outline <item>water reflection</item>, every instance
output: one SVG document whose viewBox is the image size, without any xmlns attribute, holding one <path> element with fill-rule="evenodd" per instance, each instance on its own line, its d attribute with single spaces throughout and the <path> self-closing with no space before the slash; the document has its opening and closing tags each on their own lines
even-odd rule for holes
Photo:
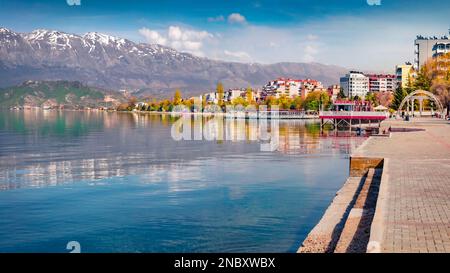
<svg viewBox="0 0 450 273">
<path fill-rule="evenodd" d="M 260 141 L 250 137 L 261 131 L 261 127 L 253 122 L 244 122 L 244 126 L 234 128 L 229 121 L 223 120 L 209 128 L 220 131 L 221 122 L 224 135 L 230 128 L 233 138 L 220 140 L 175 141 L 171 136 L 172 126 L 180 119 L 167 115 L 91 112 L 28 111 L 0 111 L 0 252 L 64 252 L 67 241 L 78 240 L 84 252 L 293 252 L 318 220 L 348 175 L 348 154 L 365 139 L 340 137 L 328 132 L 325 136 L 320 134 L 319 125 L 313 121 L 280 121 L 277 151 L 261 152 Z M 204 129 L 211 118 L 202 118 L 198 126 Z"/>
<path fill-rule="evenodd" d="M 178 141 L 171 138 L 171 128 L 179 118 L 168 115 L 157 115 L 151 114 L 29 110 L 27 111 L 10 111 L 0 112 L 0 190 L 14 189 L 26 187 L 45 187 L 80 181 L 93 181 L 111 177 L 122 177 L 132 175 L 144 175 L 151 182 L 167 181 L 175 192 L 184 188 L 178 185 L 186 177 L 193 179 L 204 174 L 198 166 L 207 166 L 209 161 L 236 156 L 274 156 L 278 154 L 305 156 L 312 155 L 316 156 L 348 154 L 365 139 L 359 138 L 336 137 L 332 135 L 322 136 L 317 121 L 279 121 L 279 142 L 276 151 L 269 155 L 260 152 L 260 141 L 255 138 L 261 131 L 260 124 L 252 120 L 246 120 L 238 126 L 232 125 L 239 121 L 227 119 L 222 120 L 198 117 L 192 119 L 193 131 L 198 130 L 195 126 L 217 130 L 223 130 L 222 134 L 232 135 L 224 140 Z"/>
</svg>

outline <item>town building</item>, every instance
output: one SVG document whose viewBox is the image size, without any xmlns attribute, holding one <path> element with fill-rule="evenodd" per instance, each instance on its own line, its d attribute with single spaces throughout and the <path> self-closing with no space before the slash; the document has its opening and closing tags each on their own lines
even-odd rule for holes
<svg viewBox="0 0 450 273">
<path fill-rule="evenodd" d="M 207 93 L 202 96 L 202 101 L 203 99 L 208 103 L 212 103 L 217 104 L 218 102 L 218 96 L 216 96 L 216 92 L 209 92 L 211 93 Z"/>
<path fill-rule="evenodd" d="M 323 88 L 321 82 L 315 80 L 309 79 L 303 79 L 303 80 L 284 78 L 281 78 L 271 81 L 263 87 L 262 93 L 266 96 L 272 96 L 278 98 L 284 95 L 292 98 L 298 96 L 306 97 L 308 93 L 314 91 L 315 89 L 319 89 Z"/>
<path fill-rule="evenodd" d="M 404 63 L 406 64 L 398 65 L 396 67 L 396 73 L 397 85 L 403 88 L 409 87 L 408 86 L 408 84 L 413 82 L 415 77 L 415 73 L 414 66 L 410 63 Z"/>
<path fill-rule="evenodd" d="M 340 78 L 340 84 L 343 89 L 344 93 L 347 97 L 353 97 L 357 96 L 361 98 L 365 98 L 365 97 L 369 91 L 369 77 L 367 77 L 364 73 L 356 71 L 349 71 L 351 72 L 345 75 L 345 76 Z"/>
<path fill-rule="evenodd" d="M 394 92 L 396 88 L 397 84 L 397 79 L 396 75 L 384 74 L 368 74 L 370 75 L 366 75 L 369 79 L 369 92 Z"/>
<path fill-rule="evenodd" d="M 240 89 L 236 89 L 236 88 L 234 89 L 229 89 L 229 90 L 225 92 L 225 101 L 230 102 L 231 102 L 235 99 L 241 97 L 245 97 L 246 95 L 246 89 L 242 88 Z"/>
<path fill-rule="evenodd" d="M 333 85 L 329 87 L 328 87 L 327 91 L 332 101 L 336 101 L 340 92 L 341 88 L 339 85 Z"/>
<path fill-rule="evenodd" d="M 419 70 L 430 58 L 434 58 L 440 55 L 450 52 L 450 39 L 446 36 L 441 36 L 440 38 L 436 36 L 430 37 L 426 37 L 418 35 L 415 41 L 415 56 L 414 69 Z"/>
</svg>

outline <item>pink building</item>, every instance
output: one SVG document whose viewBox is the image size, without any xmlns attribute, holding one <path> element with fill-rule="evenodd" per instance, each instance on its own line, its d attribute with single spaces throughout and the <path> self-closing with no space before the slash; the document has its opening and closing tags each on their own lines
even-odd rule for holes
<svg viewBox="0 0 450 273">
<path fill-rule="evenodd" d="M 384 74 L 367 74 L 369 75 L 365 75 L 369 78 L 369 92 L 394 92 L 396 88 L 397 84 L 397 77 L 396 75 Z"/>
</svg>

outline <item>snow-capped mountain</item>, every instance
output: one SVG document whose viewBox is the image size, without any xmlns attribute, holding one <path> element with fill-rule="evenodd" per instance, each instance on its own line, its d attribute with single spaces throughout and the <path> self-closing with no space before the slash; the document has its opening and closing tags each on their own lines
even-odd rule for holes
<svg viewBox="0 0 450 273">
<path fill-rule="evenodd" d="M 155 44 L 135 43 L 129 40 L 95 32 L 90 32 L 82 36 L 53 30 L 37 29 L 30 33 L 17 33 L 5 28 L 0 28 L 0 86 L 8 86 L 17 84 L 27 80 L 63 80 L 80 81 L 93 86 L 115 89 L 143 90 L 149 94 L 163 94 L 167 91 L 173 92 L 174 88 L 181 88 L 184 93 L 197 94 L 213 88 L 219 80 L 229 87 L 260 86 L 272 79 L 280 76 L 304 78 L 314 78 L 322 81 L 327 84 L 336 83 L 340 75 L 346 72 L 343 68 L 318 64 L 284 63 L 270 65 L 237 63 L 217 61 L 199 57 L 186 53 L 179 52 L 175 49 Z"/>
</svg>

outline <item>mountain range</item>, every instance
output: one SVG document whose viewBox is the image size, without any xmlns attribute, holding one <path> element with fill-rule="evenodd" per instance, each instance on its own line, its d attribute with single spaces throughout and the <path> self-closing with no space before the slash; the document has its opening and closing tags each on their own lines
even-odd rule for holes
<svg viewBox="0 0 450 273">
<path fill-rule="evenodd" d="M 285 63 L 267 64 L 228 62 L 199 57 L 186 53 L 180 52 L 172 48 L 156 44 L 135 43 L 129 40 L 95 32 L 90 32 L 82 36 L 58 31 L 42 29 L 35 30 L 30 33 L 20 33 L 4 28 L 0 28 L 0 87 L 13 86 L 29 80 L 59 81 L 57 80 L 78 81 L 86 85 L 115 90 L 125 89 L 136 92 L 137 95 L 144 96 L 148 95 L 160 97 L 171 96 L 176 88 L 181 88 L 183 95 L 197 95 L 213 89 L 220 80 L 226 88 L 245 87 L 249 86 L 260 87 L 270 80 L 280 77 L 305 78 L 311 78 L 321 81 L 326 85 L 338 83 L 340 76 L 347 72 L 347 69 L 337 66 L 314 63 Z"/>
</svg>

